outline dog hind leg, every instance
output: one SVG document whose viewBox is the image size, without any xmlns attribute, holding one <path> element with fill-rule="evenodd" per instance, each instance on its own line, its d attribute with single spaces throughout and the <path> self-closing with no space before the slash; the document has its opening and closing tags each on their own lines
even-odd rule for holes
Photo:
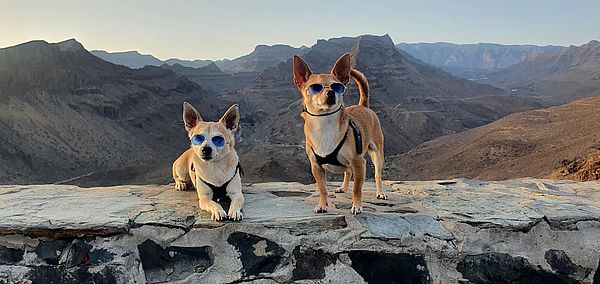
<svg viewBox="0 0 600 284">
<path fill-rule="evenodd" d="M 337 193 L 341 193 L 345 192 L 348 188 L 349 183 L 351 178 L 352 178 L 352 173 L 351 169 L 347 169 L 344 174 L 344 177 L 342 185 L 333 192 Z"/>
<path fill-rule="evenodd" d="M 388 198 L 384 191 L 382 183 L 382 173 L 384 162 L 384 155 L 383 151 L 375 148 L 369 148 L 368 152 L 374 165 L 375 174 L 376 190 L 376 198 L 380 199 L 387 200 Z"/>
</svg>

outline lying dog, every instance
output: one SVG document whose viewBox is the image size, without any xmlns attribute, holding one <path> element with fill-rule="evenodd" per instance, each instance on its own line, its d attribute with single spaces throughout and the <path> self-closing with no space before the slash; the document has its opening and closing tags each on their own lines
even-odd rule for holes
<svg viewBox="0 0 600 284">
<path fill-rule="evenodd" d="M 327 212 L 326 171 L 344 173 L 343 185 L 334 192 L 344 192 L 348 187 L 350 179 L 354 173 L 354 181 L 351 214 L 357 214 L 362 212 L 362 186 L 366 175 L 365 171 L 366 163 L 364 156 L 367 151 L 375 166 L 376 196 L 380 199 L 388 199 L 382 186 L 381 172 L 384 164 L 384 139 L 379 120 L 377 116 L 369 107 L 368 98 L 369 91 L 367 79 L 362 73 L 352 68 L 350 55 L 346 53 L 338 59 L 330 73 L 320 74 L 313 74 L 308 65 L 301 57 L 295 55 L 293 59 L 293 72 L 294 82 L 302 95 L 304 110 L 301 115 L 305 121 L 304 130 L 306 141 L 306 151 L 311 164 L 311 170 L 320 194 L 319 204 L 315 208 L 316 213 Z M 343 96 L 350 78 L 357 82 L 360 94 L 360 99 L 357 106 L 344 107 Z"/>
<path fill-rule="evenodd" d="M 239 126 L 240 116 L 238 105 L 232 105 L 218 122 L 204 122 L 199 114 L 193 106 L 186 102 L 183 105 L 183 117 L 188 136 L 191 142 L 191 148 L 185 151 L 173 164 L 173 175 L 176 190 L 185 190 L 188 184 L 192 183 L 198 194 L 200 208 L 211 213 L 211 219 L 218 221 L 228 218 L 240 221 L 243 217 L 241 210 L 244 204 L 244 198 L 242 193 L 239 158 L 234 148 L 235 144 L 234 135 Z M 227 214 L 216 200 L 229 197 L 231 204 Z"/>
</svg>

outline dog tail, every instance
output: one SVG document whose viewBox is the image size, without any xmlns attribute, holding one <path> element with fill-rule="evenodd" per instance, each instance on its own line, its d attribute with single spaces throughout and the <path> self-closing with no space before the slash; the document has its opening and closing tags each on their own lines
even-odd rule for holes
<svg viewBox="0 0 600 284">
<path fill-rule="evenodd" d="M 355 80 L 357 84 L 359 89 L 360 97 L 358 105 L 363 106 L 369 108 L 369 87 L 368 82 L 364 74 L 359 71 L 355 69 L 351 69 L 350 74 L 351 77 Z"/>
</svg>

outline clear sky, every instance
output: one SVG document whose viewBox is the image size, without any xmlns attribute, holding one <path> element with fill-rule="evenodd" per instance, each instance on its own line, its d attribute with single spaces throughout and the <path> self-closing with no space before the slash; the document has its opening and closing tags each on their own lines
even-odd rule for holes
<svg viewBox="0 0 600 284">
<path fill-rule="evenodd" d="M 433 42 L 442 41 L 460 43 L 492 42 L 505 44 L 580 45 L 592 39 L 600 39 L 600 0 L 459 0 L 371 1 L 347 0 L 343 1 L 231 0 L 194 1 L 172 0 L 167 1 L 143 0 L 136 1 L 120 0 L 84 1 L 66 0 L 27 1 L 23 0 L 0 0 L 0 48 L 36 39 L 52 42 L 75 38 L 89 50 L 98 49 L 113 51 L 137 50 L 164 59 L 175 57 L 185 59 L 211 59 L 234 58 L 251 52 L 257 44 L 285 43 L 294 46 L 313 45 L 317 39 L 366 34 L 389 34 L 395 42 Z"/>
</svg>

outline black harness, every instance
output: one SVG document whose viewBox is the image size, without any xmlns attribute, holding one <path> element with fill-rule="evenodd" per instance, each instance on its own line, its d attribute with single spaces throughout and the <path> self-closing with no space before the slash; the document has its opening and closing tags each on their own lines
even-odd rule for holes
<svg viewBox="0 0 600 284">
<path fill-rule="evenodd" d="M 230 201 L 230 199 L 227 195 L 226 189 L 229 183 L 234 179 L 238 172 L 239 170 L 240 175 L 244 175 L 244 172 L 240 164 L 239 161 L 236 167 L 236 170 L 232 178 L 230 179 L 222 185 L 220 186 L 216 186 L 203 180 L 203 179 L 198 176 L 199 180 L 212 189 L 213 195 L 212 200 L 217 202 L 221 202 Z M 196 172 L 195 171 L 193 163 L 192 162 L 191 171 L 194 172 Z"/>
<path fill-rule="evenodd" d="M 345 167 L 340 162 L 337 157 L 340 150 L 344 144 L 348 134 L 347 130 L 343 138 L 334 150 L 329 154 L 324 157 L 317 155 L 312 147 L 310 147 L 317 161 L 317 164 L 322 167 L 322 165 L 327 164 L 336 166 Z M 362 138 L 360 131 L 353 121 L 350 118 L 348 121 L 349 125 L 353 132 L 355 140 L 355 148 L 357 154 L 362 154 L 363 151 Z M 318 114 L 318 115 L 310 113 L 305 107 L 303 111 L 312 116 L 325 116 L 333 114 L 338 112 L 341 108 L 333 112 L 325 114 Z"/>
</svg>

